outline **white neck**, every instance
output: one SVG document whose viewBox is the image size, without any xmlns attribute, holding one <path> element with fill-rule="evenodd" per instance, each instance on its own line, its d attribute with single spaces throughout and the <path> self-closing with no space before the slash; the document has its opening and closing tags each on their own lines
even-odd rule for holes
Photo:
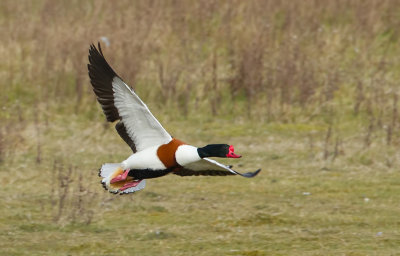
<svg viewBox="0 0 400 256">
<path fill-rule="evenodd" d="M 196 147 L 188 145 L 183 145 L 179 146 L 175 153 L 175 157 L 178 164 L 182 166 L 184 166 L 190 163 L 195 162 L 201 160 Z"/>
</svg>

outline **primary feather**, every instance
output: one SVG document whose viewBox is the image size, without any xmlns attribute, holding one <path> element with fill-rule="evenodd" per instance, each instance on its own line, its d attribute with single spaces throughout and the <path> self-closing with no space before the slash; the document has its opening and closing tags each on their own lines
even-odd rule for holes
<svg viewBox="0 0 400 256">
<path fill-rule="evenodd" d="M 106 117 L 108 122 L 113 122 L 117 120 L 122 120 L 117 124 L 116 128 L 121 137 L 127 142 L 134 152 L 139 151 L 152 146 L 168 143 L 172 138 L 153 115 L 148 108 L 143 102 L 119 76 L 117 75 L 104 58 L 99 43 L 99 51 L 93 44 L 90 48 L 89 53 L 89 63 L 88 65 L 89 75 L 94 91 Z"/>
</svg>

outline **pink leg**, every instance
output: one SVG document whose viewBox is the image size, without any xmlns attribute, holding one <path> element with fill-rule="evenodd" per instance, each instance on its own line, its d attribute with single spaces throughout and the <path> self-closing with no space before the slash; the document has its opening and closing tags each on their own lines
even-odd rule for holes
<svg viewBox="0 0 400 256">
<path fill-rule="evenodd" d="M 127 189 L 132 187 L 136 187 L 142 180 L 138 180 L 136 181 L 130 182 L 125 184 L 125 185 L 118 190 L 123 191 Z"/>
<path fill-rule="evenodd" d="M 127 177 L 130 170 L 128 169 L 129 170 L 125 170 L 124 173 L 121 174 L 111 180 L 110 183 L 112 184 L 117 182 L 126 180 Z"/>
</svg>

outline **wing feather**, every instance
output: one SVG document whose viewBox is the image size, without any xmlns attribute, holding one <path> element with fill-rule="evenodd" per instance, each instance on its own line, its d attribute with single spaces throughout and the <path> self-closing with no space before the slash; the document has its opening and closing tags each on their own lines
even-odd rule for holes
<svg viewBox="0 0 400 256">
<path fill-rule="evenodd" d="M 168 143 L 172 138 L 153 115 L 148 108 L 138 96 L 134 92 L 115 72 L 106 61 L 103 54 L 99 43 L 97 48 L 93 45 L 90 46 L 89 53 L 89 61 L 88 68 L 90 80 L 94 91 L 106 117 L 107 121 L 112 122 L 119 120 L 122 122 L 117 123 L 116 128 L 119 134 L 122 138 L 131 148 L 134 152 L 139 151 L 152 146 Z"/>
<path fill-rule="evenodd" d="M 260 171 L 260 169 L 254 172 L 249 172 L 243 174 L 231 169 L 231 166 L 227 166 L 216 161 L 208 158 L 204 158 L 200 160 L 186 165 L 173 171 L 174 174 L 181 176 L 217 176 L 238 175 L 249 178 L 256 176 Z"/>
<path fill-rule="evenodd" d="M 117 110 L 114 104 L 113 92 L 111 84 L 113 79 L 117 75 L 114 71 L 105 60 L 101 50 L 100 43 L 99 46 L 99 52 L 94 45 L 91 45 L 89 51 L 89 62 L 88 67 L 89 75 L 93 89 L 101 106 L 108 122 L 113 122 L 120 118 Z"/>
<path fill-rule="evenodd" d="M 115 128 L 120 136 L 129 146 L 132 150 L 134 154 L 135 153 L 137 152 L 135 144 L 131 138 L 129 136 L 123 123 L 124 122 L 119 121 L 116 125 Z"/>
<path fill-rule="evenodd" d="M 168 143 L 172 138 L 153 115 L 148 108 L 138 96 L 132 91 L 130 87 L 123 82 L 119 77 L 114 77 L 112 84 L 114 92 L 114 103 L 129 136 L 135 143 L 136 149 L 139 151 L 152 146 Z"/>
</svg>

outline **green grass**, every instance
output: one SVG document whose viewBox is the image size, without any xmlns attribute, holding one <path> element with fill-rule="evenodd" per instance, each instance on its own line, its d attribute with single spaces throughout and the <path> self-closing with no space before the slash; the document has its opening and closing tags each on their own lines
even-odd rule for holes
<svg viewBox="0 0 400 256">
<path fill-rule="evenodd" d="M 384 147 L 378 146 L 356 153 L 358 137 L 346 146 L 344 155 L 334 161 L 322 159 L 321 154 L 325 134 L 318 125 L 270 124 L 244 123 L 219 120 L 202 122 L 201 118 L 196 122 L 185 120 L 165 122 L 164 118 L 160 118 L 169 131 L 185 141 L 198 145 L 216 141 L 234 144 L 238 153 L 243 154 L 243 159 L 224 161 L 231 163 L 240 171 L 251 170 L 261 167 L 262 171 L 254 180 L 237 177 L 192 177 L 184 178 L 172 175 L 148 181 L 147 188 L 133 195 L 117 196 L 104 191 L 97 176 L 97 168 L 104 162 L 120 161 L 129 155 L 129 149 L 111 127 L 102 125 L 102 115 L 90 120 L 78 115 L 65 116 L 61 114 L 55 117 L 47 129 L 43 122 L 38 122 L 42 131 L 41 164 L 36 163 L 37 145 L 34 125 L 22 126 L 19 130 L 25 145 L 14 152 L 14 157 L 1 162 L 0 183 L 3 192 L 0 196 L 0 255 L 339 255 L 397 255 L 400 240 L 399 227 L 400 174 L 395 169 L 382 164 L 385 158 L 395 157 L 396 152 L 380 152 Z M 73 167 L 69 189 L 61 215 L 57 220 L 62 189 L 59 185 L 58 167 L 54 167 L 54 159 L 59 162 L 55 165 L 62 166 L 65 175 L 69 166 Z M 308 140 L 303 136 L 311 131 L 316 131 L 313 150 L 309 150 Z M 82 178 L 83 192 L 78 190 L 79 174 Z M 83 193 L 82 203 L 78 206 L 79 193 Z"/>
</svg>

